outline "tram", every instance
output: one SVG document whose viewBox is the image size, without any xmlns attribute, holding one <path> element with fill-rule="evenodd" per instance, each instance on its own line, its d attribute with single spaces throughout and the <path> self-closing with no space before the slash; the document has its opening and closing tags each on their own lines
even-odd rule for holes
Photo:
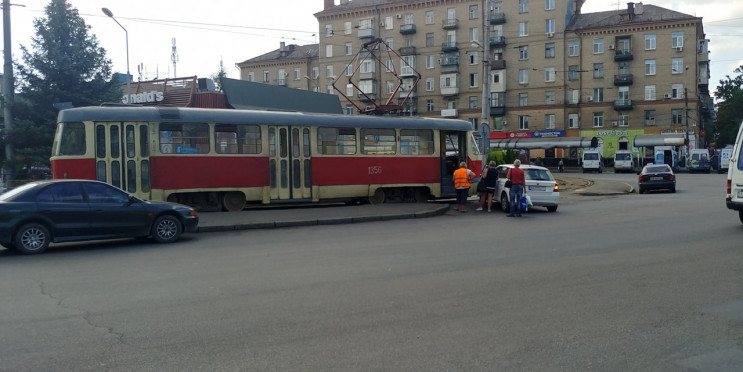
<svg viewBox="0 0 743 372">
<path fill-rule="evenodd" d="M 191 205 L 202 210 L 242 210 L 249 204 L 300 203 L 334 201 L 382 203 L 392 201 L 425 201 L 430 199 L 455 197 L 452 174 L 462 160 L 478 173 L 482 168 L 481 157 L 469 122 L 449 119 L 363 116 L 220 109 L 123 106 L 97 106 L 60 110 L 52 151 L 51 162 L 53 178 L 95 179 L 106 182 L 147 200 L 163 200 Z"/>
</svg>

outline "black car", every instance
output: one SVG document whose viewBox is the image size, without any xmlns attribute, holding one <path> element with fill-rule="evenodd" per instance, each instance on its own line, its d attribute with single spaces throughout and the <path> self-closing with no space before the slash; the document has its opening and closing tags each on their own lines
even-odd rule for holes
<svg viewBox="0 0 743 372">
<path fill-rule="evenodd" d="M 51 242 L 64 242 L 131 237 L 153 237 L 158 243 L 167 243 L 176 241 L 184 231 L 191 232 L 196 231 L 199 219 L 193 208 L 179 204 L 141 200 L 111 185 L 102 182 L 89 180 L 48 180 L 28 183 L 0 195 L 0 245 L 8 249 L 25 254 L 36 254 L 44 252 Z"/>
<path fill-rule="evenodd" d="M 638 182 L 638 192 L 641 194 L 648 190 L 653 190 L 666 189 L 672 192 L 676 192 L 676 177 L 671 167 L 666 164 L 649 164 L 644 166 L 639 175 Z"/>
</svg>

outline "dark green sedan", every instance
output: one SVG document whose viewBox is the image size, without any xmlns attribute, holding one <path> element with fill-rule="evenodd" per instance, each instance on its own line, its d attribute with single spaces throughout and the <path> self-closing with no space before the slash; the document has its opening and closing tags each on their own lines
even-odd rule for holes
<svg viewBox="0 0 743 372">
<path fill-rule="evenodd" d="M 28 183 L 0 195 L 0 245 L 10 250 L 24 254 L 38 254 L 45 251 L 50 243 L 135 237 L 151 237 L 159 243 L 169 243 L 178 240 L 183 232 L 196 232 L 199 219 L 193 208 L 179 204 L 141 200 L 111 185 L 102 182 L 89 180 L 47 180 Z"/>
</svg>

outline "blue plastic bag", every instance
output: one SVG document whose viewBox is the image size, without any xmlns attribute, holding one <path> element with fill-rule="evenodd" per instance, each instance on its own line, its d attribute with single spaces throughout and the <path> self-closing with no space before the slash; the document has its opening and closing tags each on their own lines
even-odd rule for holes
<svg viewBox="0 0 743 372">
<path fill-rule="evenodd" d="M 521 200 L 521 211 L 524 212 L 528 211 L 528 201 L 526 196 L 524 195 Z"/>
</svg>

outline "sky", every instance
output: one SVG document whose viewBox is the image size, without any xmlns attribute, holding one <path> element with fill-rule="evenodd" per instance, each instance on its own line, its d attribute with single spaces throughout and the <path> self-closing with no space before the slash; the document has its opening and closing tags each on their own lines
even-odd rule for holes
<svg viewBox="0 0 743 372">
<path fill-rule="evenodd" d="M 91 28 L 89 33 L 95 35 L 113 63 L 115 72 L 127 72 L 127 33 L 128 37 L 129 70 L 135 81 L 159 78 L 196 76 L 209 77 L 218 71 L 221 60 L 229 77 L 240 79 L 236 64 L 279 48 L 281 42 L 300 45 L 318 43 L 319 24 L 313 14 L 323 10 L 324 0 L 213 0 L 208 2 L 201 0 L 67 0 Z M 703 18 L 704 29 L 710 42 L 711 77 L 709 90 L 713 90 L 726 75 L 735 76 L 734 69 L 743 64 L 743 0 L 654 0 L 643 2 Z M 21 60 L 19 44 L 31 48 L 31 38 L 35 35 L 33 19 L 45 17 L 44 9 L 49 0 L 11 0 L 11 18 L 13 57 L 17 62 Z M 625 0 L 587 0 L 583 8 L 583 13 L 627 8 Z M 102 12 L 101 7 L 107 7 L 127 32 Z M 174 67 L 172 60 L 174 38 L 178 58 Z"/>
</svg>

